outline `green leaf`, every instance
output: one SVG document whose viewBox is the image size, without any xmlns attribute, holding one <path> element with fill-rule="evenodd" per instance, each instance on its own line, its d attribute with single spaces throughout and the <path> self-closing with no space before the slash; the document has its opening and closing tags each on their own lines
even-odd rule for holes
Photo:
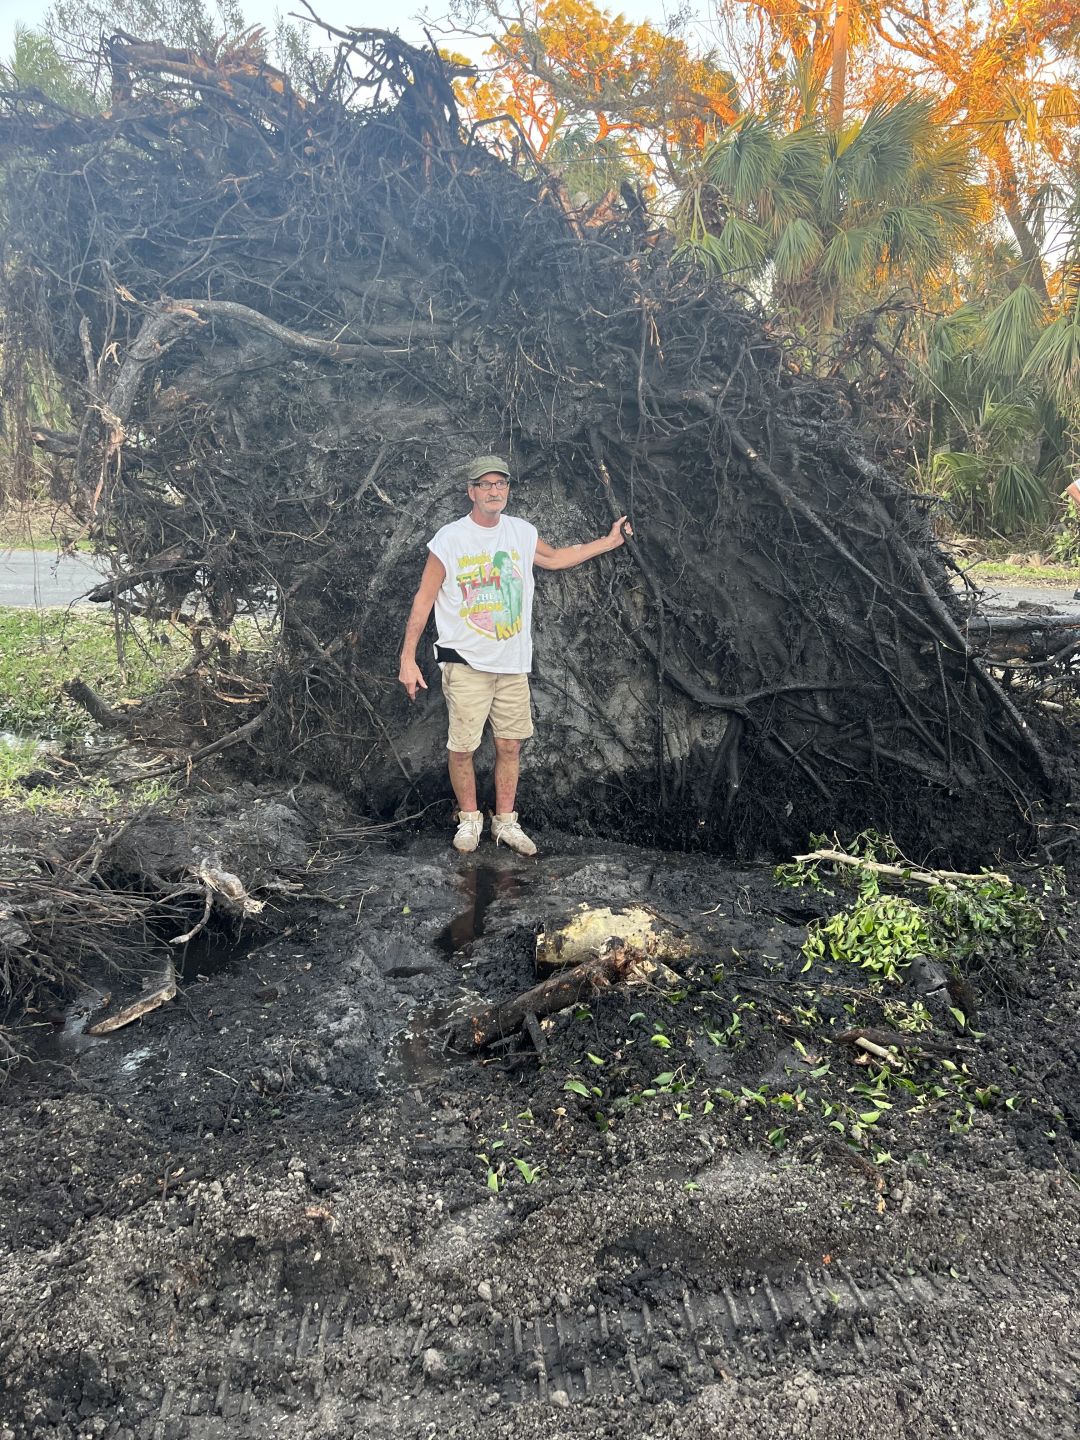
<svg viewBox="0 0 1080 1440">
<path fill-rule="evenodd" d="M 1063 413 L 1075 415 L 1080 411 L 1080 302 L 1072 304 L 1070 310 L 1054 319 L 1043 331 L 1024 366 L 1021 378 L 1033 378 L 1043 385 Z"/>
<path fill-rule="evenodd" d="M 1007 462 L 1000 467 L 994 476 L 992 491 L 992 513 L 996 522 L 1002 529 L 1009 530 L 1021 525 L 1032 525 L 1045 516 L 1051 498 L 1047 485 L 1030 467 L 1022 463 Z"/>
<path fill-rule="evenodd" d="M 823 248 L 822 238 L 816 227 L 807 219 L 798 217 L 786 224 L 780 234 L 773 253 L 773 261 L 778 279 L 783 283 L 796 283 L 806 278 L 820 258 Z"/>
<path fill-rule="evenodd" d="M 581 1080 L 575 1079 L 568 1079 L 563 1086 L 564 1090 L 581 1096 L 586 1099 L 590 1098 L 590 1090 Z"/>
<path fill-rule="evenodd" d="M 1021 374 L 1045 322 L 1043 304 L 1031 286 L 1021 282 L 1000 302 L 986 313 L 979 338 L 979 367 L 990 377 L 1004 376 L 1012 379 Z"/>
<path fill-rule="evenodd" d="M 756 223 L 731 213 L 716 239 L 720 268 L 725 273 L 755 274 L 761 269 L 767 257 L 768 249 L 768 236 Z"/>
<path fill-rule="evenodd" d="M 964 1012 L 958 1008 L 949 1006 L 950 1013 L 960 1028 L 964 1029 L 967 1023 L 967 1019 Z"/>
</svg>

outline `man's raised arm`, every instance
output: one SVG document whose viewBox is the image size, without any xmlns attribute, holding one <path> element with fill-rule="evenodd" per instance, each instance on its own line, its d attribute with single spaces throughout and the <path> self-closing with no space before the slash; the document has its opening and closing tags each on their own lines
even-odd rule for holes
<svg viewBox="0 0 1080 1440">
<path fill-rule="evenodd" d="M 445 569 L 441 561 L 429 552 L 418 590 L 414 598 L 407 623 L 400 657 L 399 680 L 404 686 L 411 701 L 415 699 L 418 688 L 428 688 L 416 661 L 416 648 L 432 611 L 438 592 L 445 578 Z"/>
<path fill-rule="evenodd" d="M 572 568 L 592 558 L 620 547 L 624 544 L 627 536 L 632 536 L 633 532 L 625 516 L 621 516 L 612 526 L 608 534 L 594 541 L 560 548 L 553 548 L 540 538 L 537 542 L 534 564 L 537 568 L 548 570 L 563 570 Z"/>
</svg>

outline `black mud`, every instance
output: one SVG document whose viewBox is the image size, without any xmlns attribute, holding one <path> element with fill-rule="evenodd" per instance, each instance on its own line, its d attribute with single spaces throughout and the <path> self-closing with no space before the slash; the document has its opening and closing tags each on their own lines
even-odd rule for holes
<svg viewBox="0 0 1080 1440">
<path fill-rule="evenodd" d="M 863 1146 L 851 1149 L 832 1124 L 869 1075 L 839 1032 L 888 1020 L 855 978 L 803 976 L 799 946 L 824 899 L 776 887 L 769 872 L 617 846 L 596 849 L 550 835 L 537 862 L 483 848 L 475 858 L 453 857 L 435 840 L 361 856 L 341 894 L 290 935 L 188 951 L 178 1000 L 106 1039 L 84 1034 L 92 992 L 62 1016 L 38 1017 L 35 1063 L 21 1067 L 3 1094 L 0 1184 L 0 1437 L 213 1440 L 217 1437 L 520 1436 L 1063 1437 L 1074 1434 L 1078 1392 L 1075 995 L 1078 969 L 1065 912 L 1053 902 L 1047 941 L 1025 965 L 974 968 L 965 981 L 978 1035 L 958 1036 L 944 1011 L 912 1073 L 924 1098 L 898 1091 Z M 703 953 L 681 991 L 614 991 L 546 1027 L 542 1060 L 528 1043 L 477 1059 L 443 1053 L 444 1021 L 477 1001 L 509 997 L 533 983 L 534 934 L 578 903 L 642 902 L 702 938 Z M 102 989 L 138 988 L 133 977 L 98 977 Z"/>
</svg>

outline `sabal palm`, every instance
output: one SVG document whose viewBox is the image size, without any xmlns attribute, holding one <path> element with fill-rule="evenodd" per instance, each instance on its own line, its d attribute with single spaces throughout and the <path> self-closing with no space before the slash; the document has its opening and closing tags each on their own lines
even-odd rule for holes
<svg viewBox="0 0 1080 1440">
<path fill-rule="evenodd" d="M 933 126 L 931 101 L 907 96 L 890 105 L 881 104 L 837 131 L 811 125 L 786 133 L 774 118 L 749 115 L 736 122 L 705 152 L 699 187 L 684 197 L 680 215 L 685 243 L 708 263 L 726 274 L 767 284 L 778 307 L 815 335 L 825 349 L 849 301 L 865 303 L 867 293 L 898 274 L 913 288 L 942 265 L 975 224 L 982 195 L 972 182 L 969 150 L 956 135 Z"/>
<path fill-rule="evenodd" d="M 1006 530 L 1045 519 L 1053 499 L 1075 475 L 1080 452 L 1080 188 L 1063 214 L 1059 266 L 1046 299 L 1023 275 L 1027 273 L 1015 248 L 998 245 L 981 270 L 971 300 L 935 321 L 928 329 L 921 369 L 923 396 L 929 407 L 932 440 L 943 447 L 934 457 L 931 473 L 937 488 L 958 502 L 968 525 L 987 519 Z"/>
</svg>

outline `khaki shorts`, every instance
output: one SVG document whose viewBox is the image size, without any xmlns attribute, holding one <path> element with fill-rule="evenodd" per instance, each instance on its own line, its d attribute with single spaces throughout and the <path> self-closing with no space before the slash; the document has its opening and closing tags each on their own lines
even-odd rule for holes
<svg viewBox="0 0 1080 1440">
<path fill-rule="evenodd" d="M 449 713 L 448 750 L 462 753 L 475 751 L 480 744 L 485 723 L 490 720 L 494 738 L 523 740 L 533 736 L 528 676 L 521 674 L 500 674 L 478 671 L 466 664 L 449 662 L 441 665 L 442 687 Z"/>
</svg>

